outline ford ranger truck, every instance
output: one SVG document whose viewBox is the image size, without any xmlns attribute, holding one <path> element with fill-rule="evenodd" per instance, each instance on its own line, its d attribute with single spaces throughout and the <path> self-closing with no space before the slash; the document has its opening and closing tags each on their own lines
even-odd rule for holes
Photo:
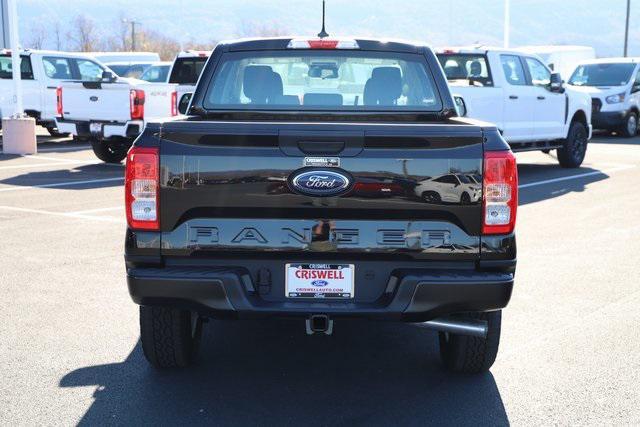
<svg viewBox="0 0 640 427">
<path fill-rule="evenodd" d="M 185 366 L 192 362 L 204 319 L 239 319 L 298 318 L 308 334 L 329 334 L 348 318 L 360 318 L 410 323 L 438 331 L 443 364 L 452 371 L 475 373 L 490 369 L 498 350 L 502 309 L 507 305 L 512 291 L 516 261 L 515 225 L 518 193 L 516 161 L 495 126 L 458 117 L 444 74 L 432 50 L 426 46 L 373 40 L 277 38 L 228 42 L 218 45 L 207 63 L 184 116 L 148 124 L 127 155 L 125 184 L 127 221 L 125 258 L 129 293 L 140 308 L 141 343 L 147 361 L 159 368 Z"/>
</svg>

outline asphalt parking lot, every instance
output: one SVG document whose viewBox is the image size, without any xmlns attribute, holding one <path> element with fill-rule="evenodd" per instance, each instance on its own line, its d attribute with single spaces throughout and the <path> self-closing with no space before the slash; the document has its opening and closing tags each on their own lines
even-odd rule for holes
<svg viewBox="0 0 640 427">
<path fill-rule="evenodd" d="M 37 156 L 0 155 L 0 291 L 4 298 L 0 311 L 0 422 L 5 425 L 82 424 L 343 425 L 419 425 L 449 423 L 459 425 L 640 424 L 640 279 L 640 232 L 638 188 L 640 181 L 640 139 L 598 136 L 591 142 L 583 168 L 563 171 L 552 156 L 538 152 L 518 154 L 521 187 L 518 226 L 518 271 L 511 305 L 504 311 L 501 350 L 490 374 L 474 377 L 447 374 L 439 366 L 436 334 L 410 325 L 357 322 L 336 323 L 333 337 L 306 336 L 301 322 L 212 322 L 207 325 L 198 362 L 192 371 L 156 372 L 146 364 L 139 344 L 137 310 L 127 294 L 123 258 L 124 219 L 122 166 L 99 163 L 87 145 L 60 140 L 41 143 Z"/>
</svg>

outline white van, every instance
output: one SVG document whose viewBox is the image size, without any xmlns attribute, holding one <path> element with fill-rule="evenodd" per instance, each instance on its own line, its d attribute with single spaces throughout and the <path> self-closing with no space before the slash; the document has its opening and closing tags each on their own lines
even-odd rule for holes
<svg viewBox="0 0 640 427">
<path fill-rule="evenodd" d="M 525 46 L 519 49 L 528 53 L 538 55 L 551 70 L 560 74 L 565 81 L 569 79 L 576 67 L 579 63 L 592 60 L 596 58 L 594 47 L 585 46 L 563 45 L 549 45 L 547 46 Z"/>
<path fill-rule="evenodd" d="M 592 122 L 594 128 L 620 132 L 623 136 L 630 137 L 635 136 L 638 131 L 638 121 L 640 114 L 640 76 L 639 69 L 640 58 L 607 58 L 586 62 L 578 65 L 568 82 L 571 87 L 583 91 L 592 97 Z"/>
<path fill-rule="evenodd" d="M 53 51 L 35 50 L 25 50 L 20 52 L 21 60 L 21 73 L 24 110 L 26 114 L 36 119 L 37 124 L 46 128 L 52 136 L 60 136 L 55 121 L 57 106 L 57 89 L 62 82 L 71 80 L 90 81 L 100 81 L 105 71 L 110 71 L 104 65 L 85 54 Z M 0 113 L 3 117 L 15 114 L 14 87 L 12 79 L 12 65 L 11 52 L 7 50 L 0 50 Z"/>
</svg>

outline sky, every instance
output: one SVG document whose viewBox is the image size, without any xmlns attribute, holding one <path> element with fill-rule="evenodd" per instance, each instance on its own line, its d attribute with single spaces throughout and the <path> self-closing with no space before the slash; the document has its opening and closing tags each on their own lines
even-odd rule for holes
<svg viewBox="0 0 640 427">
<path fill-rule="evenodd" d="M 42 27 L 51 32 L 57 22 L 64 30 L 76 15 L 83 14 L 95 21 L 99 30 L 106 36 L 112 31 L 121 15 L 139 21 L 144 28 L 149 28 L 186 43 L 191 40 L 203 43 L 247 35 L 255 28 L 274 27 L 287 34 L 314 35 L 320 30 L 321 0 L 114 0 L 18 0 L 18 12 L 22 40 L 28 41 L 35 28 Z M 327 31 L 332 35 L 360 35 L 425 41 L 433 46 L 445 46 L 471 44 L 501 45 L 503 36 L 503 0 L 327 0 Z M 511 46 L 558 44 L 588 45 L 594 47 L 598 56 L 620 56 L 623 50 L 626 0 L 511 0 Z M 632 7 L 629 43 L 629 54 L 640 56 L 640 0 L 632 0 Z M 54 48 L 54 38 L 52 33 L 45 39 L 44 48 Z"/>
</svg>

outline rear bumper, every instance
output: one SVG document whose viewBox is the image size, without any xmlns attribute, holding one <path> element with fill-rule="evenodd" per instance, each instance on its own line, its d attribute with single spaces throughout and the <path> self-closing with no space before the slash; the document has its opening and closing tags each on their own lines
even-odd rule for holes
<svg viewBox="0 0 640 427">
<path fill-rule="evenodd" d="M 124 123 L 120 123 L 93 121 L 88 121 L 68 120 L 56 118 L 56 126 L 59 132 L 64 133 L 69 133 L 75 136 L 84 137 L 96 137 L 100 139 L 106 139 L 114 137 L 136 138 L 142 130 L 144 125 L 142 121 L 128 121 Z M 99 131 L 92 132 L 91 127 L 91 123 L 97 123 L 101 125 Z"/>
<path fill-rule="evenodd" d="M 597 112 L 592 113 L 592 123 L 594 128 L 599 129 L 614 129 L 618 128 L 622 126 L 627 115 L 628 111 Z"/>
<path fill-rule="evenodd" d="M 505 307 L 510 299 L 514 279 L 513 274 L 492 272 L 481 273 L 470 270 L 439 270 L 415 269 L 394 273 L 385 290 L 377 299 L 368 301 L 346 301 L 332 300 L 304 301 L 285 299 L 262 298 L 260 286 L 255 285 L 250 274 L 242 268 L 210 267 L 187 267 L 143 268 L 128 268 L 127 278 L 130 295 L 138 305 L 164 305 L 192 309 L 215 318 L 258 318 L 287 316 L 291 317 L 305 317 L 311 314 L 325 314 L 335 317 L 355 317 L 388 320 L 419 322 L 458 312 L 496 310 Z M 360 286 L 367 286 L 367 283 L 356 283 L 356 290 Z"/>
</svg>

